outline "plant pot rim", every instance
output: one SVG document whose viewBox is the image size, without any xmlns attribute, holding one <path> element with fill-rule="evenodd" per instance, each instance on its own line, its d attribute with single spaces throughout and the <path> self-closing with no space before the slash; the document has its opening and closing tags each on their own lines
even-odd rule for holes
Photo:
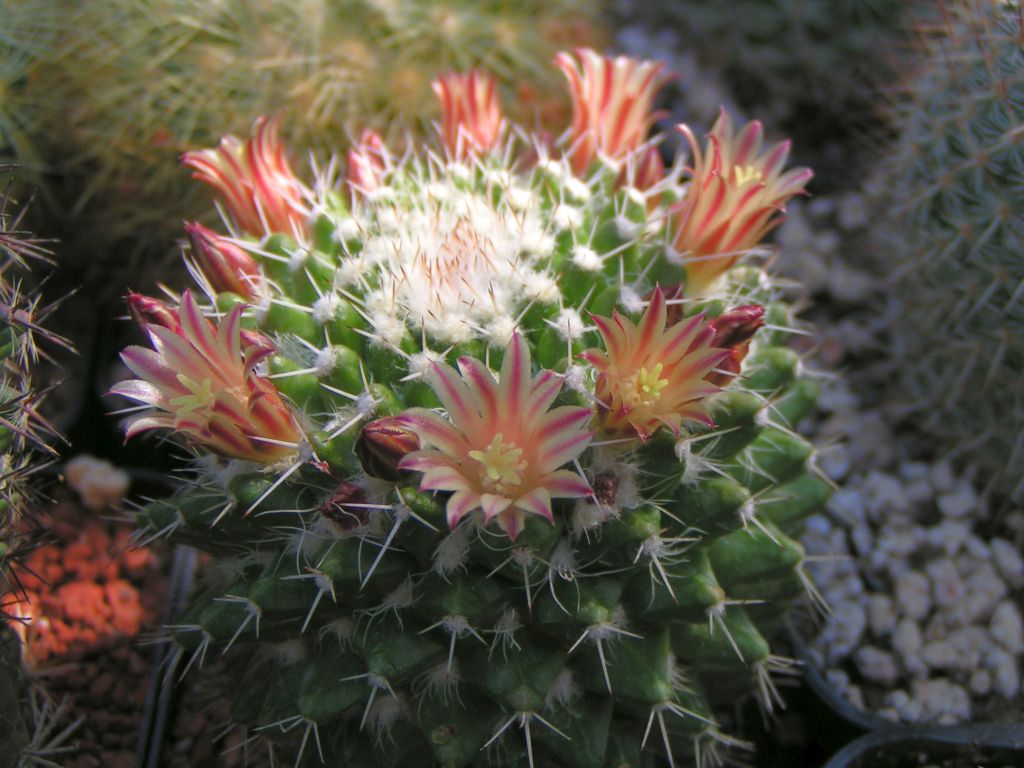
<svg viewBox="0 0 1024 768">
<path fill-rule="evenodd" d="M 870 749 L 886 744 L 904 741 L 959 745 L 975 744 L 1001 749 L 1019 750 L 1024 758 L 1024 723 L 991 723 L 971 721 L 955 725 L 911 724 L 888 720 L 874 713 L 859 709 L 846 700 L 826 679 L 813 659 L 793 616 L 790 612 L 785 621 L 796 658 L 800 661 L 804 678 L 817 697 L 844 719 L 867 733 L 847 745 L 829 761 L 825 768 L 845 768 L 849 761 Z"/>
<path fill-rule="evenodd" d="M 1017 724 L 968 724 L 956 726 L 910 726 L 871 731 L 852 741 L 831 757 L 823 768 L 849 768 L 858 765 L 857 761 L 877 750 L 887 747 L 902 748 L 907 750 L 927 747 L 958 746 L 986 747 L 1000 751 L 1013 753 L 1011 759 L 1024 758 L 1024 728 Z"/>
</svg>

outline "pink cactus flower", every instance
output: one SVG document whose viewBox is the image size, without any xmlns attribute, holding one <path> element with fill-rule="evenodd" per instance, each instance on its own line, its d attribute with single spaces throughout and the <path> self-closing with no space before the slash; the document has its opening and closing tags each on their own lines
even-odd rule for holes
<svg viewBox="0 0 1024 768">
<path fill-rule="evenodd" d="M 452 160 L 463 160 L 471 156 L 484 155 L 496 149 L 501 141 L 504 124 L 497 93 L 497 82 L 493 76 L 477 70 L 466 73 L 452 72 L 442 75 L 431 84 L 442 106 L 441 130 L 446 150 Z"/>
<path fill-rule="evenodd" d="M 643 61 L 624 56 L 611 57 L 603 56 L 590 49 L 578 49 L 572 54 L 563 51 L 555 57 L 555 63 L 568 78 L 573 104 L 573 119 L 569 134 L 570 142 L 568 154 L 573 172 L 581 176 L 599 156 L 618 162 L 624 161 L 643 144 L 651 127 L 659 115 L 653 111 L 653 102 L 658 92 L 670 78 L 663 73 L 664 64 L 651 61 Z"/>
<path fill-rule="evenodd" d="M 464 357 L 459 360 L 460 375 L 446 364 L 434 363 L 427 379 L 446 408 L 449 421 L 432 411 L 414 409 L 403 414 L 403 423 L 417 434 L 425 448 L 406 455 L 397 466 L 401 469 L 423 472 L 420 490 L 452 491 L 447 504 L 447 520 L 452 528 L 468 513 L 481 508 L 486 522 L 494 521 L 515 541 L 529 513 L 553 520 L 551 499 L 589 497 L 592 492 L 586 480 L 563 466 L 579 457 L 588 446 L 594 434 L 586 429 L 592 416 L 589 408 L 564 406 L 548 410 L 562 388 L 561 376 L 546 369 L 533 379 L 529 347 L 517 332 L 505 354 L 498 382 L 479 360 Z"/>
<path fill-rule="evenodd" d="M 303 436 L 288 408 L 273 385 L 255 373 L 255 365 L 273 351 L 270 347 L 243 342 L 239 326 L 242 307 L 237 305 L 217 326 L 204 317 L 188 291 L 182 297 L 180 311 L 143 316 L 154 349 L 132 346 L 122 352 L 122 360 L 139 378 L 119 383 L 110 391 L 154 408 L 128 421 L 127 438 L 152 429 L 169 429 L 179 432 L 189 440 L 223 456 L 268 464 L 296 455 Z"/>
<path fill-rule="evenodd" d="M 713 347 L 715 331 L 700 314 L 666 327 L 667 311 L 663 292 L 657 287 L 648 307 L 636 325 L 616 312 L 609 318 L 591 316 L 604 340 L 605 351 L 594 349 L 585 351 L 581 356 L 599 371 L 594 393 L 600 405 L 603 429 L 610 437 L 635 436 L 645 441 L 663 425 L 678 435 L 684 420 L 711 425 L 708 397 L 721 389 L 706 379 L 718 365 L 730 355 L 730 350 Z"/>
<path fill-rule="evenodd" d="M 388 165 L 388 154 L 383 141 L 379 134 L 372 130 L 364 130 L 357 145 L 348 150 L 346 184 L 352 194 L 368 194 L 383 186 L 383 177 Z"/>
<path fill-rule="evenodd" d="M 305 202 L 311 193 L 295 176 L 287 162 L 284 147 L 279 139 L 279 118 L 260 117 L 256 120 L 251 137 L 244 142 L 231 135 L 223 137 L 218 148 L 187 152 L 182 157 L 182 163 L 194 169 L 193 177 L 208 184 L 218 192 L 238 227 L 248 234 L 259 237 L 272 233 L 281 233 L 298 237 L 305 231 L 310 212 Z"/>
<path fill-rule="evenodd" d="M 186 222 L 184 226 L 190 245 L 192 255 L 203 274 L 207 278 L 214 289 L 219 292 L 230 292 L 250 301 L 258 298 L 263 291 L 263 279 L 259 266 L 249 253 L 230 239 L 222 236 L 201 224 L 194 222 Z"/>
<path fill-rule="evenodd" d="M 685 124 L 678 127 L 689 143 L 693 157 L 692 178 L 682 200 L 675 205 L 672 218 L 673 246 L 684 258 L 687 276 L 687 292 L 694 296 L 733 265 L 741 255 L 761 242 L 768 233 L 782 222 L 786 202 L 795 195 L 802 194 L 814 172 L 802 166 L 782 173 L 790 150 L 790 141 L 780 142 L 762 152 L 763 128 L 759 120 L 748 123 L 736 134 L 729 114 L 723 108 L 709 135 L 706 148 L 703 154 L 692 131 Z"/>
</svg>

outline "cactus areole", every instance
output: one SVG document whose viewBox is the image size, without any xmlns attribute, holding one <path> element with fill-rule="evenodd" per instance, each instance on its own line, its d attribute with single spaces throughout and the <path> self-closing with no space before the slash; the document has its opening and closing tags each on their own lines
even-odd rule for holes
<svg viewBox="0 0 1024 768">
<path fill-rule="evenodd" d="M 136 378 L 115 390 L 147 407 L 128 418 L 128 432 L 169 429 L 197 454 L 195 481 L 175 496 L 140 508 L 140 525 L 216 556 L 205 588 L 167 631 L 183 668 L 216 649 L 235 672 L 233 718 L 279 758 L 303 766 L 678 766 L 739 744 L 722 718 L 745 693 L 775 705 L 774 675 L 789 668 L 767 645 L 786 602 L 804 593 L 803 552 L 793 536 L 830 490 L 814 471 L 812 448 L 793 429 L 814 404 L 815 387 L 785 343 L 796 322 L 758 259 L 767 248 L 759 241 L 811 172 L 782 170 L 786 145 L 761 152 L 761 127 L 718 122 L 704 155 L 664 168 L 648 132 L 661 66 L 580 51 L 558 57 L 575 101 L 572 125 L 560 141 L 531 139 L 503 117 L 486 73 L 444 74 L 435 87 L 444 111 L 437 144 L 401 159 L 367 131 L 337 178 L 334 163 L 308 183 L 289 170 L 274 121 L 258 121 L 254 137 L 184 158 L 218 194 L 227 220 L 223 235 L 191 227 L 193 271 L 200 285 L 174 308 L 131 297 L 154 348 L 125 351 Z"/>
</svg>

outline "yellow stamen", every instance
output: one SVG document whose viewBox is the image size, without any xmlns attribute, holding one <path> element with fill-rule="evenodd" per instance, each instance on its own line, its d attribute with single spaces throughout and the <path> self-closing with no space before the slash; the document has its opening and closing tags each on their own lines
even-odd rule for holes
<svg viewBox="0 0 1024 768">
<path fill-rule="evenodd" d="M 649 407 L 658 401 L 662 392 L 669 384 L 668 380 L 660 377 L 663 367 L 663 363 L 658 363 L 651 369 L 643 367 L 631 376 L 624 384 L 622 388 L 622 402 L 629 409 L 640 407 Z"/>
<path fill-rule="evenodd" d="M 215 400 L 215 396 L 212 390 L 212 383 L 211 379 L 205 379 L 200 382 L 191 379 L 184 374 L 178 374 L 176 378 L 190 392 L 170 400 L 170 404 L 180 414 L 211 406 Z"/>
<path fill-rule="evenodd" d="M 503 435 L 498 432 L 486 449 L 469 451 L 468 455 L 481 464 L 480 480 L 488 492 L 506 495 L 510 489 L 518 487 L 522 481 L 522 472 L 526 469 L 527 463 L 521 460 L 523 450 L 513 443 L 505 444 Z"/>
<path fill-rule="evenodd" d="M 734 168 L 735 180 L 737 185 L 742 185 L 751 180 L 759 180 L 763 177 L 760 170 L 754 166 L 749 165 L 747 166 L 737 166 Z"/>
</svg>

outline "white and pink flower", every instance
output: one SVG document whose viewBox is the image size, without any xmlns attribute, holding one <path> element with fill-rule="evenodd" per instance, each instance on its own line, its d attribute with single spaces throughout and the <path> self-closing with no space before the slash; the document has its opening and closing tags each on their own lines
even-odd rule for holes
<svg viewBox="0 0 1024 768">
<path fill-rule="evenodd" d="M 593 413 L 587 408 L 566 406 L 550 409 L 562 386 L 562 376 L 546 369 L 533 378 L 529 347 L 517 332 L 507 349 L 498 381 L 480 361 L 466 357 L 459 359 L 459 372 L 442 363 L 433 363 L 427 379 L 446 409 L 448 420 L 432 410 L 414 409 L 403 414 L 401 422 L 417 434 L 425 448 L 404 456 L 398 468 L 423 472 L 420 489 L 453 492 L 447 503 L 447 521 L 452 527 L 474 510 L 481 509 L 486 522 L 495 521 L 514 540 L 519 534 L 529 513 L 553 520 L 552 499 L 590 497 L 591 487 L 579 474 L 563 467 L 578 458 L 592 441 L 593 433 L 587 429 Z"/>
<path fill-rule="evenodd" d="M 637 324 L 614 311 L 611 318 L 591 316 L 605 344 L 605 350 L 589 349 L 581 355 L 599 371 L 594 394 L 599 403 L 604 433 L 613 437 L 638 437 L 644 441 L 665 425 L 678 435 L 685 420 L 711 425 L 709 397 L 721 389 L 707 379 L 718 365 L 730 356 L 732 350 L 713 347 L 716 331 L 700 314 L 667 326 L 667 306 L 662 290 L 656 287 L 649 305 Z"/>
<path fill-rule="evenodd" d="M 670 78 L 664 72 L 664 63 L 639 60 L 624 56 L 603 56 L 590 49 L 578 49 L 572 54 L 563 51 L 555 57 L 555 64 L 562 70 L 569 82 L 573 105 L 573 118 L 569 134 L 568 156 L 574 173 L 581 176 L 599 156 L 620 164 L 640 149 L 659 114 L 653 110 L 653 103 L 658 92 Z"/>
<path fill-rule="evenodd" d="M 441 131 L 445 147 L 452 160 L 463 160 L 470 156 L 486 154 L 496 149 L 500 143 L 504 127 L 504 122 L 497 94 L 497 81 L 493 76 L 478 70 L 474 70 L 467 73 L 452 72 L 442 75 L 431 84 L 442 106 Z"/>
<path fill-rule="evenodd" d="M 280 140 L 278 118 L 261 117 L 256 120 L 251 137 L 244 142 L 231 135 L 223 137 L 217 148 L 188 152 L 182 156 L 182 164 L 193 168 L 193 177 L 210 185 L 219 193 L 228 211 L 241 231 L 257 237 L 278 232 L 299 238 L 305 231 L 311 211 L 306 203 L 311 193 L 297 178 L 287 162 L 284 146 Z"/>
<path fill-rule="evenodd" d="M 121 352 L 122 361 L 140 378 L 118 383 L 110 392 L 152 407 L 127 423 L 127 438 L 152 429 L 169 429 L 183 434 L 188 440 L 223 456 L 270 464 L 296 455 L 303 438 L 293 416 L 277 389 L 253 370 L 258 362 L 273 352 L 273 348 L 255 338 L 244 338 L 240 328 L 241 306 L 237 306 L 216 326 L 202 315 L 189 291 L 182 296 L 180 310 L 171 309 L 150 298 L 136 297 L 132 303 L 133 313 L 143 322 L 154 349 L 132 346 Z"/>
<path fill-rule="evenodd" d="M 686 270 L 688 295 L 697 294 L 738 260 L 742 254 L 760 243 L 768 233 L 782 222 L 786 203 L 791 197 L 803 193 L 814 172 L 802 166 L 782 173 L 790 150 L 790 141 L 780 142 L 762 152 L 763 128 L 759 120 L 748 123 L 736 134 L 729 114 L 723 109 L 709 134 L 706 149 L 702 152 L 693 132 L 685 124 L 677 127 L 690 144 L 692 156 L 691 179 L 681 200 L 673 208 L 671 223 L 674 249 L 682 256 Z"/>
</svg>

